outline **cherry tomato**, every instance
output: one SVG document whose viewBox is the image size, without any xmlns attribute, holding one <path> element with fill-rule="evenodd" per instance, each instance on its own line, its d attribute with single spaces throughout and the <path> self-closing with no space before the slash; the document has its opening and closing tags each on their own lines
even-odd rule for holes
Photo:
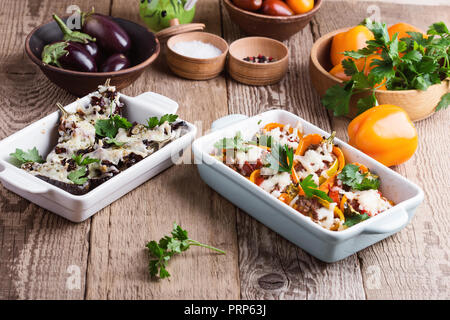
<svg viewBox="0 0 450 320">
<path fill-rule="evenodd" d="M 256 11 L 260 9 L 262 4 L 262 0 L 232 0 L 235 5 L 240 8 L 245 10 L 252 11 Z"/>
<path fill-rule="evenodd" d="M 287 5 L 290 7 L 295 14 L 302 14 L 308 12 L 313 9 L 314 5 L 314 0 L 286 0 Z"/>
<path fill-rule="evenodd" d="M 278 0 L 264 0 L 262 4 L 261 10 L 263 14 L 274 16 L 290 16 L 294 14 L 294 13 L 291 8 L 282 1 Z"/>
</svg>

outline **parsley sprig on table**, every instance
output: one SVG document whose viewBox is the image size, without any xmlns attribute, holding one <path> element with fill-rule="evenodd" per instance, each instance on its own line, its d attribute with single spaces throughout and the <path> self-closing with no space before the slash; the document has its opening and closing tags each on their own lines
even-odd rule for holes
<svg viewBox="0 0 450 320">
<path fill-rule="evenodd" d="M 342 183 L 352 188 L 352 189 L 362 191 L 372 189 L 378 189 L 380 184 L 379 178 L 375 175 L 368 173 L 361 173 L 358 166 L 353 164 L 346 164 L 341 173 L 338 174 L 338 179 L 342 180 Z"/>
<path fill-rule="evenodd" d="M 331 203 L 331 202 L 335 202 L 327 195 L 327 193 L 319 189 L 318 185 L 312 180 L 313 175 L 311 174 L 306 177 L 306 178 L 299 182 L 300 187 L 302 188 L 307 198 L 311 198 L 314 196 L 327 201 Z"/>
<path fill-rule="evenodd" d="M 148 242 L 146 246 L 148 249 L 152 257 L 157 258 L 149 260 L 149 271 L 151 276 L 159 276 L 161 279 L 170 277 L 170 273 L 166 269 L 169 261 L 174 255 L 179 254 L 187 250 L 192 246 L 199 246 L 213 250 L 221 254 L 225 254 L 224 251 L 188 238 L 188 232 L 175 223 L 174 222 L 172 233 L 171 231 L 171 236 L 167 235 L 160 239 L 159 242 L 153 241 Z"/>
<path fill-rule="evenodd" d="M 36 147 L 32 148 L 34 149 L 30 149 L 26 152 L 21 149 L 17 148 L 15 152 L 10 154 L 10 157 L 12 157 L 15 165 L 20 166 L 25 163 L 34 162 L 40 163 L 44 163 L 43 159 L 40 155 Z"/>
<path fill-rule="evenodd" d="M 348 59 L 341 61 L 346 75 L 351 76 L 350 81 L 344 81 L 343 86 L 336 85 L 328 89 L 322 101 L 325 107 L 333 111 L 335 116 L 348 115 L 350 99 L 355 94 L 366 92 L 371 94 L 357 100 L 357 110 L 361 113 L 376 105 L 375 90 L 385 85 L 388 90 L 405 90 L 409 89 L 426 90 L 431 85 L 440 83 L 444 79 L 450 76 L 449 50 L 450 46 L 450 34 L 446 25 L 442 22 L 434 23 L 427 32 L 428 36 L 424 37 L 422 33 L 408 31 L 409 37 L 398 39 L 397 34 L 390 38 L 385 24 L 366 19 L 363 23 L 374 35 L 374 40 L 367 41 L 365 48 L 355 51 L 347 51 L 343 53 L 350 58 L 357 59 L 366 59 L 376 54 L 380 56 L 380 60 L 375 58 L 371 64 L 373 68 L 366 76 L 363 70 L 358 70 L 353 59 Z M 440 98 L 442 99 L 435 110 L 445 109 L 450 103 L 450 92 Z"/>
</svg>

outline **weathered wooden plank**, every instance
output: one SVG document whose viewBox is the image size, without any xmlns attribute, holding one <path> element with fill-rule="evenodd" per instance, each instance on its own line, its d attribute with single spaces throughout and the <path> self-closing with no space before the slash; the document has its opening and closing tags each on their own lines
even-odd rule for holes
<svg viewBox="0 0 450 320">
<path fill-rule="evenodd" d="M 90 222 L 75 225 L 34 205 L 0 186 L 0 237 L 1 241 L 0 254 L 0 299 L 28 298 L 52 299 L 84 298 L 84 280 L 88 251 L 88 237 Z M 53 12 L 63 15 L 72 1 L 18 1 L 8 0 L 2 2 L 2 9 L 0 13 L 0 79 L 0 107 L 2 115 L 0 119 L 0 139 L 5 137 L 47 114 L 54 111 L 54 102 L 68 103 L 75 98 L 49 82 L 37 67 L 33 65 L 23 51 L 24 42 L 27 34 L 36 26 L 50 19 Z M 80 275 L 79 290 L 75 281 L 75 287 L 66 286 L 67 278 L 79 271 Z M 109 1 L 98 1 L 95 6 L 99 12 L 109 12 Z M 78 4 L 84 9 L 88 9 L 87 1 L 79 1 Z"/>
<path fill-rule="evenodd" d="M 365 298 L 359 264 L 356 254 L 332 266 L 322 263 L 294 245 L 256 221 L 245 213 L 238 210 L 238 228 L 241 293 L 244 299 L 360 299 Z M 309 26 L 286 42 L 290 51 L 290 62 L 288 74 L 279 84 L 261 87 L 253 87 L 240 84 L 231 79 L 227 80 L 230 113 L 240 113 L 248 115 L 254 115 L 275 108 L 281 108 L 294 113 L 326 130 L 330 130 L 330 122 L 326 111 L 320 105 L 318 97 L 312 90 L 308 74 L 309 51 L 314 39 Z M 230 43 L 236 39 L 243 36 L 229 18 L 228 14 L 223 9 L 225 39 Z M 319 14 L 326 16 L 327 12 L 323 10 Z"/>
<path fill-rule="evenodd" d="M 448 136 L 446 132 L 450 118 L 450 113 L 446 110 L 437 113 L 430 118 L 416 123 L 419 136 L 419 148 L 413 158 L 405 164 L 395 167 L 396 171 L 415 182 L 425 191 L 425 201 L 419 208 L 411 224 L 401 232 L 357 254 L 361 265 L 367 299 L 449 299 L 449 274 L 450 266 L 448 254 L 450 245 L 448 235 L 450 222 L 446 211 L 450 203 L 447 196 L 450 176 L 450 164 L 441 156 L 450 154 Z M 368 2 L 360 3 L 356 6 L 350 3 L 338 2 L 326 2 L 322 10 L 329 12 L 346 12 L 346 19 L 341 15 L 318 15 L 312 23 L 318 37 L 338 28 L 355 25 L 374 10 L 379 10 L 380 20 L 390 25 L 401 21 L 410 23 L 426 31 L 428 26 L 437 21 L 450 22 L 450 7 L 402 5 Z M 333 122 L 333 129 L 338 132 L 338 136 L 347 139 L 346 128 L 350 120 L 335 118 Z"/>
<path fill-rule="evenodd" d="M 184 164 L 172 167 L 114 203 L 110 211 L 98 214 L 92 219 L 91 240 L 91 247 L 88 270 L 87 299 L 121 299 L 173 299 L 190 298 L 194 299 L 211 298 L 234 299 L 239 298 L 238 261 L 234 207 L 206 186 L 201 180 L 193 164 Z M 222 76 L 210 81 L 198 82 L 179 79 L 168 70 L 163 54 L 143 75 L 132 87 L 124 90 L 125 94 L 134 95 L 147 91 L 153 91 L 167 96 L 181 103 L 179 113 L 181 117 L 197 124 L 200 131 L 209 128 L 211 121 L 228 113 L 225 81 Z M 226 250 L 227 256 L 217 255 L 200 248 L 194 248 L 170 262 L 171 281 L 151 281 L 147 271 L 148 255 L 145 245 L 150 240 L 156 240 L 170 231 L 175 221 L 188 230 L 191 237 L 200 241 Z M 209 32 L 221 34 L 221 22 L 218 1 L 202 1 L 198 8 L 196 20 L 205 23 Z M 129 5 L 129 1 L 113 1 L 112 14 L 140 22 L 136 8 Z"/>
</svg>

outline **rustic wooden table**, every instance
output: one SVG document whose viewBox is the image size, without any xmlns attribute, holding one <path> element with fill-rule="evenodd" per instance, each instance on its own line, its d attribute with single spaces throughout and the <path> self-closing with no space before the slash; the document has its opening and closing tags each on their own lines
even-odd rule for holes
<svg viewBox="0 0 450 320">
<path fill-rule="evenodd" d="M 419 150 L 410 161 L 393 169 L 424 188 L 425 198 L 412 222 L 401 232 L 337 263 L 327 264 L 320 262 L 235 207 L 203 183 L 194 165 L 189 164 L 174 166 L 131 192 L 83 223 L 74 224 L 42 209 L 0 186 L 0 299 L 240 299 L 409 299 L 449 298 L 449 226 L 450 141 L 448 135 L 450 112 L 442 111 L 417 124 L 420 140 Z M 329 117 L 311 86 L 308 73 L 308 56 L 313 42 L 322 35 L 338 28 L 358 24 L 377 4 L 382 20 L 389 24 L 404 20 L 424 29 L 433 22 L 440 20 L 450 23 L 450 7 L 347 1 L 325 1 L 321 10 L 305 29 L 285 43 L 290 47 L 290 71 L 280 84 L 264 87 L 251 87 L 239 84 L 223 75 L 211 81 L 195 82 L 177 78 L 169 71 L 163 58 L 158 59 L 133 86 L 122 91 L 130 96 L 147 91 L 154 91 L 179 101 L 181 117 L 197 124 L 204 133 L 213 120 L 231 113 L 256 114 L 272 108 L 286 109 L 329 131 L 336 130 L 340 138 L 346 139 L 347 120 Z M 49 19 L 52 13 L 63 14 L 73 0 L 56 1 L 46 0 L 3 0 L 0 15 L 0 139 L 7 136 L 55 110 L 55 102 L 68 103 L 75 98 L 49 82 L 24 54 L 23 46 L 26 35 L 36 26 Z M 170 262 L 171 281 L 151 281 L 147 269 L 148 257 L 145 243 L 152 239 L 158 239 L 169 231 L 174 220 L 186 228 L 193 238 L 226 250 L 227 256 L 219 256 L 196 247 Z M 196 20 L 205 23 L 208 31 L 223 36 L 229 43 L 242 36 L 218 0 L 199 0 Z M 120 0 L 77 0 L 77 4 L 86 11 L 94 4 L 96 11 L 141 22 L 138 15 L 138 1 Z"/>
</svg>

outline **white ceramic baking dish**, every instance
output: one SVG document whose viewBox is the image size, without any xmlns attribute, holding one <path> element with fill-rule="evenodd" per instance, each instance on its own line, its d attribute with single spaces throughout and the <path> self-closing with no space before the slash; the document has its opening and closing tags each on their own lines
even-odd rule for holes
<svg viewBox="0 0 450 320">
<path fill-rule="evenodd" d="M 195 137 L 197 130 L 195 126 L 187 122 L 187 133 L 99 186 L 86 194 L 77 196 L 44 181 L 11 164 L 9 154 L 19 148 L 26 150 L 36 147 L 44 158 L 56 145 L 58 137 L 57 127 L 59 122 L 60 113 L 57 111 L 37 121 L 23 129 L 0 141 L 0 182 L 8 189 L 46 209 L 64 217 L 74 222 L 81 222 L 173 164 L 172 159 L 177 159 L 182 151 L 190 145 Z M 144 123 L 150 116 L 160 116 L 167 113 L 176 113 L 178 106 L 176 102 L 168 98 L 152 92 L 147 92 L 135 97 L 131 97 L 120 94 L 121 101 L 125 103 L 124 115 L 131 122 Z M 79 105 L 87 105 L 91 99 L 88 95 L 64 107 L 67 111 L 74 112 Z"/>
<path fill-rule="evenodd" d="M 272 110 L 250 118 L 242 115 L 232 115 L 219 119 L 213 123 L 212 132 L 194 141 L 192 148 L 200 175 L 205 182 L 223 196 L 262 223 L 322 261 L 333 262 L 340 260 L 397 232 L 406 226 L 412 218 L 418 205 L 423 201 L 424 195 L 422 190 L 416 185 L 397 173 L 337 138 L 335 142 L 343 151 L 347 162 L 358 162 L 364 164 L 372 171 L 381 177 L 381 190 L 384 196 L 396 203 L 394 207 L 374 217 L 345 230 L 336 232 L 325 229 L 274 197 L 210 155 L 214 148 L 213 144 L 223 137 L 234 137 L 239 130 L 245 139 L 251 139 L 254 134 L 263 125 L 272 122 L 294 125 L 299 121 L 303 124 L 304 134 L 317 133 L 327 137 L 329 134 L 308 122 L 291 113 L 281 110 Z"/>
</svg>

